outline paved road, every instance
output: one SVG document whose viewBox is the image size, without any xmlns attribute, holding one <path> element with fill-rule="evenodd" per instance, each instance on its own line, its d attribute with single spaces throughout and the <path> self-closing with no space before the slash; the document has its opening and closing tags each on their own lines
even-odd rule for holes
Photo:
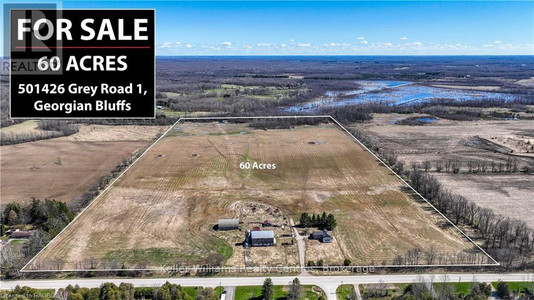
<svg viewBox="0 0 534 300">
<path fill-rule="evenodd" d="M 225 300 L 234 300 L 235 298 L 235 286 L 225 286 L 224 289 L 225 293 L 226 291 L 226 296 Z"/>
<path fill-rule="evenodd" d="M 461 274 L 413 274 L 391 275 L 365 275 L 343 276 L 299 276 L 301 283 L 308 285 L 316 285 L 322 288 L 327 294 L 329 300 L 336 300 L 335 292 L 338 285 L 343 284 L 391 283 L 409 283 L 423 279 L 430 280 L 431 278 L 436 282 L 448 281 L 449 282 L 469 282 L 475 280 L 481 282 L 491 282 L 500 280 L 509 281 L 530 281 L 534 280 L 534 273 L 478 274 L 469 274 L 465 273 Z M 50 280 L 34 280 L 0 281 L 0 288 L 5 289 L 11 289 L 18 285 L 23 286 L 29 286 L 35 288 L 51 288 L 56 289 L 64 287 L 70 284 L 74 285 L 77 284 L 83 287 L 98 287 L 104 282 L 112 282 L 118 285 L 122 282 L 126 282 L 131 283 L 138 287 L 154 287 L 162 285 L 167 281 L 184 286 L 195 286 L 216 287 L 220 285 L 227 287 L 232 286 L 240 286 L 261 285 L 266 277 L 217 277 L 205 278 L 191 277 L 189 278 L 138 278 L 132 279 L 128 278 L 98 279 L 72 279 Z M 287 285 L 295 277 L 289 277 L 272 277 L 274 285 Z"/>
</svg>

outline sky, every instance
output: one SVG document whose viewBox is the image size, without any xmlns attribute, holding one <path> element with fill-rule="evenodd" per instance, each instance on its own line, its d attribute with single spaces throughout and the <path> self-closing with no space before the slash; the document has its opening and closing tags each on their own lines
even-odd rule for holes
<svg viewBox="0 0 534 300">
<path fill-rule="evenodd" d="M 156 8 L 156 31 L 157 55 L 534 55 L 534 1 L 476 1 L 466 2 L 444 1 L 439 2 L 381 1 L 367 2 L 301 1 L 239 2 L 149 1 L 132 2 L 128 1 L 62 1 L 62 8 Z"/>
</svg>

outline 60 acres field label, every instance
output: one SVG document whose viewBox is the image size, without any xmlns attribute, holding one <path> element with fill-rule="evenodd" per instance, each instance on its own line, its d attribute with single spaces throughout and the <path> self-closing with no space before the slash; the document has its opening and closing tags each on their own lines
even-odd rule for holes
<svg viewBox="0 0 534 300">
<path fill-rule="evenodd" d="M 245 161 L 247 162 L 242 162 L 239 164 L 239 168 L 243 170 L 272 170 L 276 169 L 276 164 L 268 164 L 255 162 L 251 162 Z"/>
<path fill-rule="evenodd" d="M 154 10 L 11 10 L 11 68 L 11 118 L 155 118 L 155 37 Z"/>
</svg>

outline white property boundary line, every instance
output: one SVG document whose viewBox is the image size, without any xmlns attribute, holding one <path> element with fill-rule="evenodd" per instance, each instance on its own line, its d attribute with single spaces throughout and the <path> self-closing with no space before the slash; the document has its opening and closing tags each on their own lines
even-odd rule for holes
<svg viewBox="0 0 534 300">
<path fill-rule="evenodd" d="M 399 175 L 392 169 L 381 159 L 369 149 L 351 133 L 343 126 L 336 120 L 330 116 L 331 119 L 341 128 L 348 134 L 353 138 L 365 149 L 370 153 L 403 182 L 414 192 L 420 197 L 429 205 L 439 214 L 444 218 L 465 237 L 496 264 L 489 264 L 492 265 L 499 266 L 500 264 L 490 255 L 477 244 L 463 231 L 456 225 L 447 217 L 442 213 L 432 204 Z"/>
<path fill-rule="evenodd" d="M 109 183 L 107 187 L 92 200 L 90 204 L 85 207 L 81 212 L 77 214 L 73 220 L 64 228 L 43 248 L 19 271 L 24 272 L 31 272 L 33 271 L 24 269 L 29 265 L 55 240 L 70 226 L 76 221 L 78 217 L 79 217 L 99 199 L 106 191 L 112 187 L 117 180 L 121 178 L 126 171 L 127 171 L 141 158 L 160 140 L 181 120 L 179 119 L 174 123 L 157 139 L 135 160 L 113 180 Z M 41 272 L 46 272 L 50 270 L 44 270 Z"/>
<path fill-rule="evenodd" d="M 172 130 L 180 121 L 195 120 L 225 120 L 248 119 L 286 119 L 309 118 L 325 118 L 331 120 L 351 137 L 389 170 L 394 174 L 406 185 L 420 197 L 440 215 L 444 218 L 470 242 L 495 263 L 491 264 L 456 264 L 444 265 L 440 264 L 428 265 L 378 265 L 356 266 L 349 267 L 373 268 L 399 268 L 434 267 L 472 267 L 501 266 L 498 262 L 477 244 L 463 231 L 418 192 L 399 175 L 394 171 L 381 159 L 369 149 L 334 118 L 330 115 L 310 115 L 300 116 L 294 115 L 292 116 L 267 116 L 245 117 L 181 117 L 174 123 L 157 139 L 136 159 L 113 180 L 108 185 L 102 192 L 93 199 L 90 204 L 86 207 L 57 235 L 26 264 L 19 272 L 35 273 L 42 272 L 63 272 L 104 271 L 164 271 L 164 268 L 132 269 L 72 269 L 50 270 L 25 270 L 53 241 L 59 238 L 62 233 L 70 226 L 89 208 L 119 180 L 125 173 L 143 157 L 147 154 L 149 150 Z M 287 269 L 293 267 L 264 267 L 270 269 Z M 342 268 L 347 266 L 326 266 L 332 268 L 340 267 Z"/>
</svg>

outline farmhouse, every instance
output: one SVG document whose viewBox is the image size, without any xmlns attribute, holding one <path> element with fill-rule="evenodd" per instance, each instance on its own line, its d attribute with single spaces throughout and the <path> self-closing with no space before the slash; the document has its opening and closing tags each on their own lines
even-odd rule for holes
<svg viewBox="0 0 534 300">
<path fill-rule="evenodd" d="M 315 231 L 311 234 L 310 239 L 313 239 L 321 241 L 323 243 L 330 243 L 332 242 L 332 238 L 328 232 L 329 231 L 323 230 L 318 230 L 316 231 Z"/>
<path fill-rule="evenodd" d="M 218 224 L 218 230 L 234 230 L 239 229 L 239 219 L 219 219 Z"/>
<path fill-rule="evenodd" d="M 251 234 L 251 246 L 255 247 L 264 246 L 274 246 L 276 242 L 276 240 L 274 236 L 274 231 L 252 231 Z"/>
</svg>

